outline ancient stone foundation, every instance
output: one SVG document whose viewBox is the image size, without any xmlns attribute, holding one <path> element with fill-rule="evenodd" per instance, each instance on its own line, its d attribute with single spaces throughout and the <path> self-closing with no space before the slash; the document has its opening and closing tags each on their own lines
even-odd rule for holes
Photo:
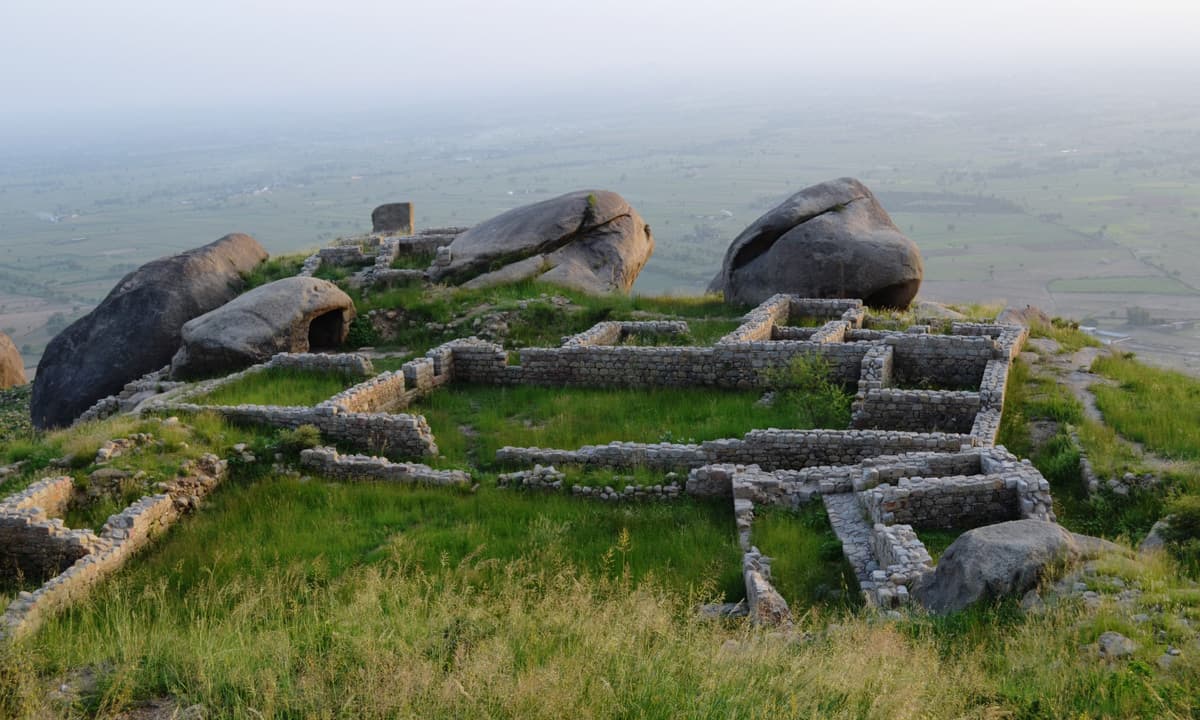
<svg viewBox="0 0 1200 720">
<path fill-rule="evenodd" d="M 815 300 L 776 294 L 748 313 L 738 328 L 710 346 L 636 345 L 634 336 L 687 337 L 689 327 L 683 321 L 603 322 L 554 346 L 515 350 L 473 338 L 454 339 L 404 364 L 400 370 L 376 375 L 368 360 L 358 355 L 285 355 L 223 379 L 169 388 L 153 399 L 143 397 L 160 378 L 148 376 L 125 397 L 113 397 L 97 414 L 131 406 L 155 411 L 216 411 L 231 420 L 289 428 L 312 424 L 327 438 L 394 459 L 435 456 L 436 442 L 423 416 L 404 413 L 417 399 L 449 383 L 617 388 L 694 387 L 774 389 L 770 371 L 803 356 L 824 359 L 834 380 L 855 391 L 849 429 L 756 429 L 740 437 L 686 444 L 623 442 L 577 448 L 502 448 L 495 459 L 517 469 L 500 477 L 502 487 L 571 493 L 574 497 L 611 501 L 665 501 L 687 496 L 732 499 L 751 617 L 757 622 L 788 623 L 788 606 L 771 585 L 770 562 L 753 543 L 754 508 L 766 504 L 795 508 L 820 499 L 868 602 L 885 609 L 909 602 L 908 588 L 934 566 L 918 535 L 920 528 L 964 528 L 1016 518 L 1053 519 L 1047 482 L 1030 466 L 995 446 L 1011 360 L 1020 350 L 1028 331 L 1018 326 L 954 322 L 943 335 L 919 325 L 902 332 L 864 328 L 867 313 L 858 300 Z M 210 406 L 198 400 L 218 386 L 278 366 L 353 374 L 363 381 L 312 407 Z M 100 536 L 74 535 L 47 524 L 25 558 L 9 561 L 36 570 L 56 562 L 99 563 L 108 546 L 149 535 L 157 517 L 168 517 L 168 504 L 148 498 L 131 525 L 116 524 Z M 366 455 L 341 455 L 330 447 L 304 451 L 303 466 L 335 479 L 466 485 L 469 475 Z M 442 251 L 452 232 L 403 238 L 375 236 L 324 249 L 305 264 L 307 273 L 324 263 L 364 266 L 357 277 L 365 283 L 385 282 L 399 253 Z M 686 484 L 665 477 L 662 484 L 589 487 L 567 484 L 557 465 L 687 472 Z M 11 526 L 52 522 L 13 504 Z M 52 506 L 53 493 L 38 501 Z"/>
<path fill-rule="evenodd" d="M 159 536 L 217 486 L 227 471 L 226 461 L 209 455 L 185 465 L 182 476 L 164 484 L 162 493 L 143 497 L 109 519 L 98 535 L 88 530 L 72 530 L 65 527 L 59 517 L 76 491 L 73 479 L 65 476 L 44 479 L 0 503 L 0 574 L 11 578 L 19 570 L 26 579 L 46 580 L 33 592 L 20 592 L 0 618 L 0 640 L 21 636 L 35 629 L 44 619 L 85 595 L 92 587 L 124 565 L 135 553 Z"/>
</svg>

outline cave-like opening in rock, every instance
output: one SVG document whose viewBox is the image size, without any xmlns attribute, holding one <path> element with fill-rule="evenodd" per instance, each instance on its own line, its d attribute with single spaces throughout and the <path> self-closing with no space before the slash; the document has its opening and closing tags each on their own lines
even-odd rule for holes
<svg viewBox="0 0 1200 720">
<path fill-rule="evenodd" d="M 339 309 L 328 312 L 316 317 L 310 322 L 308 334 L 309 351 L 331 350 L 338 348 L 342 341 L 343 311 Z"/>
</svg>

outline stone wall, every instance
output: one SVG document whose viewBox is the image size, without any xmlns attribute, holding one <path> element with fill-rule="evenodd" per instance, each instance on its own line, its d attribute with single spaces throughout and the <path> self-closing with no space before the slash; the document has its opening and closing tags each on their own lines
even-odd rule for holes
<svg viewBox="0 0 1200 720">
<path fill-rule="evenodd" d="M 335 407 L 342 413 L 382 413 L 391 412 L 405 408 L 409 403 L 410 397 L 406 391 L 406 378 L 403 371 L 382 373 L 350 388 L 322 403 L 317 407 Z"/>
<path fill-rule="evenodd" d="M 28 507 L 10 512 L 0 509 L 0 576 L 38 581 L 43 581 L 56 575 L 82 557 L 106 547 L 105 541 L 89 530 L 75 530 L 65 527 L 61 519 L 49 517 L 42 508 Z"/>
<path fill-rule="evenodd" d="M 68 477 L 47 479 L 0 504 L 0 553 L 29 555 L 52 548 L 53 543 L 64 544 L 72 551 L 62 559 L 69 566 L 33 592 L 21 592 L 0 617 L 0 641 L 29 634 L 45 619 L 83 596 L 96 584 L 121 567 L 137 552 L 163 533 L 198 501 L 216 487 L 227 472 L 227 463 L 210 454 L 182 466 L 183 475 L 164 484 L 165 493 L 146 496 L 109 518 L 98 536 L 87 530 L 68 530 L 59 519 L 45 519 L 45 509 L 28 505 L 37 500 L 52 506 L 73 493 L 73 480 Z M 4 528 L 23 521 L 37 532 L 34 536 L 2 538 Z M 52 536 L 58 538 L 48 543 L 44 538 Z M 11 516 L 6 508 L 17 508 Z M 46 570 L 58 570 L 47 565 Z"/>
<path fill-rule="evenodd" d="M 323 437 L 393 457 L 419 457 L 437 455 L 437 448 L 431 429 L 423 416 L 404 414 L 341 412 L 331 407 L 312 408 L 245 405 L 231 406 L 214 406 L 179 403 L 165 406 L 166 411 L 195 413 L 206 411 L 216 412 L 231 422 L 294 429 L 305 424 L 317 427 Z"/>
<path fill-rule="evenodd" d="M 183 387 L 186 383 L 169 380 L 170 367 L 168 366 L 127 383 L 118 394 L 109 396 L 99 400 L 72 423 L 72 425 L 101 420 L 116 414 L 133 411 L 141 402 L 157 394 Z"/>
<path fill-rule="evenodd" d="M 596 346 L 617 345 L 629 336 L 637 334 L 658 335 L 685 335 L 690 332 L 688 324 L 684 321 L 607 321 L 598 323 L 586 331 L 564 339 L 562 347 L 570 348 Z"/>
<path fill-rule="evenodd" d="M 746 589 L 749 617 L 752 623 L 771 626 L 781 626 L 786 627 L 791 625 L 790 611 L 786 602 L 770 582 L 770 559 L 762 555 L 756 547 L 743 554 L 743 578 Z"/>
<path fill-rule="evenodd" d="M 961 528 L 1018 518 L 1018 504 L 1016 480 L 995 475 L 959 476 L 932 478 L 902 478 L 894 485 L 886 483 L 859 494 L 860 501 L 872 522 L 878 524 L 907 524 L 930 528 L 949 529 Z"/>
<path fill-rule="evenodd" d="M 341 373 L 354 377 L 367 377 L 373 375 L 375 371 L 371 362 L 367 357 L 354 353 L 280 353 L 273 356 L 265 363 L 255 366 L 265 370 L 276 369 L 287 369 L 317 372 L 334 372 Z"/>
<path fill-rule="evenodd" d="M 921 451 L 954 452 L 972 444 L 971 436 L 957 434 L 862 430 L 768 430 L 753 430 L 740 439 L 723 439 L 694 444 L 616 442 L 598 446 L 585 446 L 576 450 L 504 447 L 497 451 L 496 460 L 501 463 L 514 465 L 551 464 L 575 464 L 606 467 L 628 467 L 641 466 L 657 469 L 691 469 L 702 465 L 723 463 L 756 464 L 767 470 L 779 468 L 793 469 L 830 465 L 853 465 L 871 457 Z"/>
<path fill-rule="evenodd" d="M 11 514 L 24 510 L 38 508 L 49 517 L 60 517 L 68 508 L 75 493 L 74 480 L 69 476 L 48 477 L 30 485 L 22 491 L 12 495 L 0 502 L 0 515 Z"/>
<path fill-rule="evenodd" d="M 892 385 L 900 388 L 941 389 L 977 389 L 981 382 L 986 364 L 1000 351 L 997 343 L 989 337 L 917 334 L 906 333 L 887 336 L 880 341 L 893 347 Z"/>
<path fill-rule="evenodd" d="M 498 345 L 471 338 L 453 345 L 454 381 L 495 385 L 520 384 L 597 387 L 718 387 L 747 389 L 768 387 L 770 383 L 763 374 L 767 368 L 785 366 L 796 356 L 818 355 L 830 362 L 832 375 L 839 382 L 849 385 L 858 380 L 863 357 L 871 347 L 867 344 L 819 343 L 810 341 L 764 342 L 719 345 L 710 347 L 674 346 L 626 346 L 598 344 L 594 341 L 610 341 L 615 331 L 609 326 L 598 331 L 595 337 L 573 338 L 574 344 L 556 348 L 525 348 L 518 351 L 519 365 L 509 365 L 508 352 Z"/>
<path fill-rule="evenodd" d="M 425 465 L 404 463 L 393 463 L 385 458 L 361 455 L 341 455 L 332 447 L 320 447 L 301 451 L 301 465 L 332 479 L 356 481 L 365 480 L 444 486 L 468 486 L 471 479 L 467 473 L 457 470 L 435 470 Z"/>
<path fill-rule="evenodd" d="M 927 432 L 935 431 L 972 434 L 977 415 L 981 408 L 980 393 L 965 391 L 937 391 L 885 388 L 870 390 L 862 395 L 853 412 L 852 428 L 881 428 Z"/>
</svg>

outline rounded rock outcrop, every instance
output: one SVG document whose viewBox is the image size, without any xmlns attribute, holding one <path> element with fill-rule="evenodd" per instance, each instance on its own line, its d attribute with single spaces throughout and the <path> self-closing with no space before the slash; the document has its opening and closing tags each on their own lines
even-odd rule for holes
<svg viewBox="0 0 1200 720">
<path fill-rule="evenodd" d="M 914 598 L 933 613 L 946 613 L 959 611 L 977 602 L 1022 595 L 1035 588 L 1051 571 L 1107 551 L 1122 551 L 1118 546 L 1099 539 L 1070 532 L 1056 523 L 1039 520 L 1023 519 L 985 526 L 968 531 L 955 540 L 940 557 L 933 573 L 925 576 L 913 589 Z"/>
<path fill-rule="evenodd" d="M 726 253 L 721 270 L 708 289 L 713 292 L 723 292 L 727 302 L 754 305 L 779 292 L 814 298 L 859 298 L 870 306 L 907 308 L 918 292 L 923 276 L 923 263 L 916 244 L 901 233 L 870 190 L 855 178 L 841 178 L 805 188 L 756 220 L 734 239 Z"/>
<path fill-rule="evenodd" d="M 344 341 L 356 312 L 352 299 L 332 282 L 312 277 L 291 277 L 272 282 L 253 289 L 220 307 L 189 321 L 182 329 L 182 345 L 171 361 L 171 374 L 173 378 L 188 379 L 234 371 L 264 361 L 280 352 L 308 352 L 314 350 L 338 348 Z"/>
<path fill-rule="evenodd" d="M 7 334 L 0 332 L 0 389 L 4 389 L 25 384 L 28 382 L 24 369 L 24 363 L 19 351 L 11 339 Z"/>
<path fill-rule="evenodd" d="M 628 292 L 654 250 L 654 243 L 650 228 L 624 198 L 613 192 L 598 190 L 581 190 L 541 202 L 519 207 L 487 220 L 457 236 L 449 246 L 449 263 L 432 267 L 432 280 L 478 287 L 532 279 L 592 293 Z"/>
<path fill-rule="evenodd" d="M 48 344 L 39 363 L 32 390 L 31 419 L 36 428 L 67 426 L 98 400 L 117 393 L 130 381 L 166 366 L 180 345 L 181 328 L 188 321 L 234 299 L 244 287 L 243 276 L 269 257 L 265 249 L 251 236 L 235 232 L 203 247 L 149 262 L 125 276 L 93 311 L 71 324 Z"/>
</svg>

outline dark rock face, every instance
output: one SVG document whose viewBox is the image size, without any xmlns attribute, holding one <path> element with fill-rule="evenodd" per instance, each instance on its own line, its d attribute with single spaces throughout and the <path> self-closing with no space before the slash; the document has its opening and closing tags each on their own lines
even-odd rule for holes
<svg viewBox="0 0 1200 720">
<path fill-rule="evenodd" d="M 918 292 L 923 276 L 923 265 L 917 245 L 902 234 L 868 188 L 854 178 L 841 178 L 803 189 L 758 219 L 741 233 L 728 249 L 720 272 L 708 289 L 712 292 L 723 291 L 728 302 L 754 305 L 779 292 L 819 298 L 860 298 L 872 306 L 906 308 Z"/>
<path fill-rule="evenodd" d="M 269 257 L 260 244 L 247 234 L 230 234 L 208 245 L 151 262 L 126 275 L 92 312 L 76 321 L 50 342 L 39 364 L 32 392 L 31 415 L 34 426 L 44 428 L 68 425 L 98 400 L 120 391 L 127 382 L 166 365 L 179 347 L 181 327 L 189 320 L 234 299 L 244 286 L 242 276 Z"/>
<path fill-rule="evenodd" d="M 450 246 L 450 263 L 444 266 L 434 266 L 434 281 L 471 284 L 476 287 L 531 278 L 589 292 L 603 293 L 616 291 L 627 292 L 653 252 L 654 242 L 650 229 L 626 200 L 616 193 L 597 190 L 582 190 L 541 202 L 516 208 L 486 221 L 457 236 Z"/>
<path fill-rule="evenodd" d="M 172 360 L 172 377 L 186 379 L 234 371 L 268 359 L 278 353 L 337 348 L 345 339 L 356 313 L 352 299 L 330 281 L 309 277 L 290 277 L 260 286 L 222 306 L 186 323 L 182 330 L 182 345 Z"/>
<path fill-rule="evenodd" d="M 24 369 L 24 363 L 17 348 L 9 336 L 4 333 L 0 333 L 0 390 L 16 386 L 23 385 L 28 382 Z"/>
<path fill-rule="evenodd" d="M 413 212 L 412 203 L 407 202 L 385 204 L 377 207 L 372 213 L 372 219 L 373 233 L 389 233 L 407 235 L 413 234 Z"/>
<path fill-rule="evenodd" d="M 1056 523 L 1026 519 L 995 524 L 968 531 L 953 542 L 940 558 L 934 572 L 913 588 L 914 597 L 933 613 L 955 612 L 977 602 L 1022 595 L 1035 588 L 1046 574 L 1058 568 L 1119 547 L 1098 539 L 1072 533 Z"/>
</svg>

